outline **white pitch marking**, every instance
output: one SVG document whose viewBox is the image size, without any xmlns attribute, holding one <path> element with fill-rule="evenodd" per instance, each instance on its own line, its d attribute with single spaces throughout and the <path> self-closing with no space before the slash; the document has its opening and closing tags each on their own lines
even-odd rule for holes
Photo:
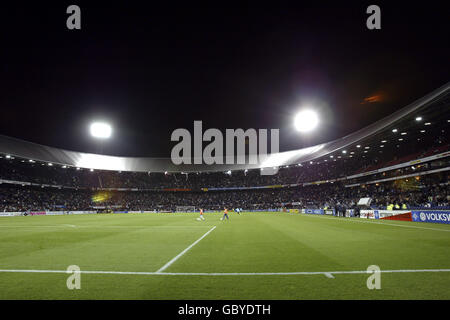
<svg viewBox="0 0 450 320">
<path fill-rule="evenodd" d="M 334 279 L 335 277 L 331 274 L 333 273 L 327 273 L 329 272 L 325 273 L 325 275 L 327 278 L 331 278 Z"/>
<path fill-rule="evenodd" d="M 188 251 L 205 237 L 217 227 L 215 226 L 203 235 L 197 240 L 189 246 L 179 254 L 167 263 L 157 271 L 156 272 L 156 273 L 160 273 L 164 270 L 166 269 Z"/>
<path fill-rule="evenodd" d="M 81 270 L 80 273 L 89 274 L 101 274 L 124 275 L 155 275 L 178 276 L 274 276 L 297 275 L 324 275 L 328 277 L 338 274 L 368 274 L 367 270 L 357 271 L 332 271 L 326 272 L 322 271 L 316 272 L 272 272 L 250 273 L 177 273 L 155 272 L 133 272 L 111 271 L 95 271 Z M 437 272 L 450 272 L 450 269 L 405 269 L 403 270 L 381 270 L 380 273 L 414 273 Z M 0 272 L 7 273 L 67 273 L 67 270 L 37 270 L 15 269 L 0 269 Z"/>
</svg>

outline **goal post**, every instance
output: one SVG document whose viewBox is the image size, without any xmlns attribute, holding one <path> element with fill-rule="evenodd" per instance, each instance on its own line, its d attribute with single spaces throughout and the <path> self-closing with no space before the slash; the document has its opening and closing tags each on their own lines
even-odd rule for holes
<svg viewBox="0 0 450 320">
<path fill-rule="evenodd" d="M 176 206 L 176 212 L 195 212 L 195 206 Z"/>
</svg>

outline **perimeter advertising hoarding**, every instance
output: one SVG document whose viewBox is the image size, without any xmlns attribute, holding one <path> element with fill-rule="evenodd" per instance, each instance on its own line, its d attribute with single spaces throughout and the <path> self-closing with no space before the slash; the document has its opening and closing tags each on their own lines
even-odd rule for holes
<svg viewBox="0 0 450 320">
<path fill-rule="evenodd" d="M 450 224 L 450 211 L 436 210 L 413 210 L 412 213 L 412 220 L 416 222 L 442 223 L 449 224 Z"/>
<path fill-rule="evenodd" d="M 46 215 L 46 212 L 44 211 L 40 211 L 38 212 L 29 212 L 29 215 L 33 215 L 31 216 L 38 215 Z"/>
<path fill-rule="evenodd" d="M 410 211 L 406 210 L 361 210 L 360 215 L 361 218 L 376 219 L 382 219 L 388 217 L 405 214 L 411 212 L 412 221 L 416 222 L 439 223 L 450 224 L 450 210 L 414 210 Z"/>
<path fill-rule="evenodd" d="M 324 210 L 322 209 L 305 209 L 305 213 L 310 214 L 324 214 Z"/>
<path fill-rule="evenodd" d="M 17 216 L 21 216 L 22 214 L 22 212 L 0 212 L 0 217 L 6 217 Z"/>
</svg>

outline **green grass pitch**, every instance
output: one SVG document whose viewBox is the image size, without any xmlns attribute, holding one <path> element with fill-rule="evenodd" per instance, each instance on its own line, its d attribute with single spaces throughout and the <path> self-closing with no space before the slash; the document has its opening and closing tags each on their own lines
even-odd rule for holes
<svg viewBox="0 0 450 320">
<path fill-rule="evenodd" d="M 114 214 L 18 217 L 0 218 L 0 299 L 450 299 L 450 272 L 407 272 L 381 273 L 381 290 L 369 290 L 366 285 L 368 273 L 337 273 L 328 278 L 325 274 L 277 274 L 273 273 L 310 272 L 365 271 L 369 265 L 378 265 L 382 270 L 450 269 L 450 225 L 431 224 L 395 221 L 380 221 L 312 215 L 279 213 L 230 213 L 230 221 L 220 221 L 221 214 L 205 213 L 206 221 L 197 221 L 197 213 L 171 214 Z M 20 270 L 54 270 L 65 271 L 69 265 L 78 265 L 82 271 L 110 271 L 126 273 L 81 273 L 81 289 L 69 290 L 65 283 L 70 274 L 45 272 L 16 272 Z M 154 274 L 163 267 L 162 274 Z M 132 275 L 126 272 L 141 272 Z"/>
</svg>

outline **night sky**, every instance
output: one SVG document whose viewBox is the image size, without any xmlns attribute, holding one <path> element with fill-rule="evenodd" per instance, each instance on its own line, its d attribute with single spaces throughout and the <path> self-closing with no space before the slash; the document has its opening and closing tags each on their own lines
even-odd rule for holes
<svg viewBox="0 0 450 320">
<path fill-rule="evenodd" d="M 280 128 L 280 151 L 317 144 L 341 137 L 384 117 L 450 81 L 450 31 L 447 9 L 442 1 L 379 3 L 381 10 L 381 30 L 367 30 L 366 25 L 366 7 L 373 2 L 315 1 L 272 2 L 264 5 L 261 1 L 249 2 L 209 1 L 207 6 L 199 2 L 162 2 L 168 5 L 125 1 L 93 5 L 91 1 L 59 1 L 50 7 L 44 0 L 30 4 L 2 4 L 0 62 L 1 96 L 0 134 L 76 151 L 98 152 L 98 144 L 88 136 L 88 127 L 91 120 L 107 120 L 114 125 L 114 137 L 103 146 L 103 152 L 111 155 L 169 157 L 172 146 L 170 135 L 175 128 L 186 128 L 193 132 L 193 120 L 202 120 L 204 128 Z M 305 136 L 294 131 L 292 117 L 304 103 L 315 106 L 321 115 L 321 128 L 313 134 Z M 81 7 L 81 30 L 67 30 L 66 25 L 66 7 L 75 3 Z"/>
</svg>

